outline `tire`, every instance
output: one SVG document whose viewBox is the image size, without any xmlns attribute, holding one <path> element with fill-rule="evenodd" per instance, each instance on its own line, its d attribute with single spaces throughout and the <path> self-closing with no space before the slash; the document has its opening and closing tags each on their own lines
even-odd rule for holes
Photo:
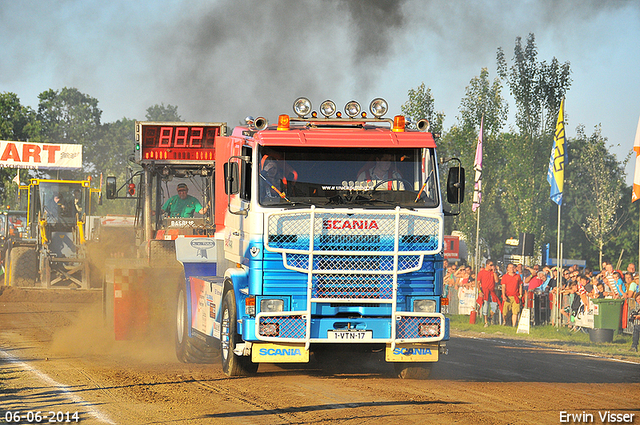
<svg viewBox="0 0 640 425">
<path fill-rule="evenodd" d="M 175 344 L 176 356 L 182 363 L 214 363 L 218 354 L 216 348 L 213 344 L 212 338 L 198 335 L 196 336 L 194 331 L 189 337 L 189 329 L 187 303 L 186 285 L 183 282 L 178 288 L 176 299 L 176 313 Z"/>
<path fill-rule="evenodd" d="M 398 362 L 393 364 L 398 377 L 402 379 L 410 379 L 425 380 L 429 378 L 432 369 L 433 363 L 408 363 Z"/>
<path fill-rule="evenodd" d="M 13 286 L 24 287 L 34 287 L 35 285 L 38 274 L 37 268 L 37 254 L 34 247 L 15 247 L 11 249 L 9 256 L 9 275 L 8 273 L 9 284 Z"/>
<path fill-rule="evenodd" d="M 222 304 L 221 315 L 221 330 L 220 349 L 222 364 L 222 368 L 225 374 L 230 377 L 237 376 L 248 376 L 257 373 L 258 364 L 252 362 L 250 357 L 246 356 L 238 356 L 233 351 L 236 344 L 242 340 L 237 332 L 237 315 L 235 297 L 233 290 L 228 290 L 224 296 Z"/>
</svg>

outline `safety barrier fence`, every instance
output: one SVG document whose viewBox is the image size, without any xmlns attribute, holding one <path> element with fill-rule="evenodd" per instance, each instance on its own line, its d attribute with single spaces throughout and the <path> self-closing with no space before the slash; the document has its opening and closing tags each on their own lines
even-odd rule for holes
<svg viewBox="0 0 640 425">
<path fill-rule="evenodd" d="M 629 323 L 629 314 L 638 307 L 634 298 L 628 298 L 617 300 L 615 310 L 600 308 L 601 301 L 589 299 L 589 305 L 585 306 L 582 302 L 577 310 L 572 310 L 574 296 L 564 294 L 561 301 L 560 311 L 567 314 L 560 313 L 561 319 L 561 325 L 576 326 L 588 328 L 598 327 L 598 322 L 606 322 L 608 327 L 611 322 L 607 315 L 617 315 L 617 306 L 619 302 L 621 310 L 619 316 L 618 329 L 625 333 L 632 334 L 633 328 Z M 530 315 L 531 325 L 538 326 L 556 323 L 557 310 L 552 293 L 541 291 L 529 291 L 520 302 L 520 307 L 530 308 Z M 446 299 L 443 303 L 443 313 L 450 315 L 468 315 L 475 310 L 480 319 L 481 315 L 482 299 L 476 296 L 474 288 L 461 288 L 457 290 L 450 290 Z M 502 302 L 499 296 L 498 301 L 493 307 L 495 311 L 494 323 L 504 324 L 504 317 L 502 313 Z M 598 319 L 594 321 L 594 317 L 601 315 Z"/>
</svg>

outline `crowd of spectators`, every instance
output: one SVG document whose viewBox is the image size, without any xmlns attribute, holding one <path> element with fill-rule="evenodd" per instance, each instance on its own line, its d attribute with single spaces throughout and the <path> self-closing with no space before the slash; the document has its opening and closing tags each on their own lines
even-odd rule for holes
<svg viewBox="0 0 640 425">
<path fill-rule="evenodd" d="M 496 312 L 502 312 L 502 324 L 516 326 L 518 313 L 528 300 L 533 298 L 533 294 L 548 294 L 551 314 L 550 321 L 554 326 L 559 318 L 561 324 L 571 325 L 572 319 L 582 311 L 586 311 L 589 305 L 589 299 L 603 298 L 628 299 L 631 306 L 635 306 L 635 299 L 640 293 L 639 277 L 634 262 L 628 265 L 626 271 L 616 270 L 610 262 L 604 260 L 600 273 L 586 268 L 581 270 L 575 265 L 562 269 L 562 276 L 558 280 L 558 269 L 554 267 L 535 265 L 509 264 L 503 265 L 502 270 L 494 260 L 487 260 L 484 266 L 478 273 L 477 279 L 470 266 L 451 263 L 444 261 L 443 295 L 450 299 L 456 299 L 460 291 L 478 290 L 477 304 L 484 319 L 485 327 L 496 322 Z M 561 304 L 561 318 L 556 317 L 558 299 Z"/>
</svg>

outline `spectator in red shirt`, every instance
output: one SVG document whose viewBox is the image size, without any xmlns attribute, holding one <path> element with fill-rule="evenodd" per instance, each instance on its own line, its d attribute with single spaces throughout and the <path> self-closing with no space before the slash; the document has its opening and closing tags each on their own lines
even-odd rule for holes
<svg viewBox="0 0 640 425">
<path fill-rule="evenodd" d="M 546 278 L 546 273 L 543 271 L 538 271 L 536 275 L 537 276 L 532 277 L 530 281 L 529 282 L 528 291 L 533 291 L 539 287 L 543 284 Z"/>
<path fill-rule="evenodd" d="M 488 327 L 490 319 L 492 320 L 494 312 L 497 310 L 497 303 L 498 299 L 495 292 L 495 286 L 498 282 L 498 277 L 494 268 L 494 260 L 487 260 L 484 268 L 478 272 L 478 284 L 479 282 L 483 301 L 482 309 L 482 313 L 484 317 L 484 327 Z"/>
<path fill-rule="evenodd" d="M 517 318 L 520 311 L 520 305 L 519 303 L 522 296 L 522 287 L 523 285 L 522 280 L 519 275 L 515 271 L 515 267 L 513 263 L 509 263 L 507 267 L 507 273 L 503 275 L 501 281 L 503 305 L 503 315 L 506 316 L 510 311 L 512 314 L 512 325 L 515 327 L 517 323 Z"/>
</svg>

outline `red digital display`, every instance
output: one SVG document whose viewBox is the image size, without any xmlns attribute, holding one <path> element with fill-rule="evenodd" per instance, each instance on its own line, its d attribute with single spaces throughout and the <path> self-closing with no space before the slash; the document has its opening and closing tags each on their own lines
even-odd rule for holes
<svg viewBox="0 0 640 425">
<path fill-rule="evenodd" d="M 149 124 L 140 122 L 136 133 L 137 139 L 140 143 L 140 154 L 139 159 L 159 161 L 170 160 L 183 160 L 210 161 L 214 159 L 215 151 L 215 138 L 220 135 L 221 124 L 209 125 L 191 125 L 187 123 L 179 125 L 168 124 L 164 125 L 155 123 Z"/>
</svg>

